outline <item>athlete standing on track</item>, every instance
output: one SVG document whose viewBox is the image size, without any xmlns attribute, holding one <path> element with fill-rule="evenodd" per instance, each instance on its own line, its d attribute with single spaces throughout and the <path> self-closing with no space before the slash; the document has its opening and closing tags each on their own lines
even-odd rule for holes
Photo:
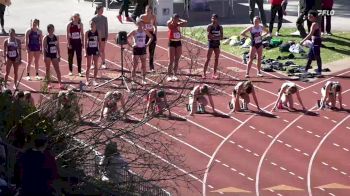
<svg viewBox="0 0 350 196">
<path fill-rule="evenodd" d="M 36 75 L 35 79 L 37 80 L 41 80 L 42 79 L 39 75 L 39 60 L 42 49 L 41 47 L 42 45 L 42 32 L 39 28 L 39 21 L 38 19 L 34 19 L 32 20 L 31 21 L 31 28 L 26 31 L 25 38 L 25 42 L 27 50 L 27 64 L 26 69 L 27 73 L 26 80 L 30 81 L 31 79 L 30 74 L 30 70 L 31 64 L 34 58 L 35 69 L 36 71 Z"/>
<path fill-rule="evenodd" d="M 14 82 L 13 89 L 17 90 L 18 85 L 17 80 L 18 82 L 18 68 L 21 63 L 21 40 L 17 39 L 16 36 L 15 30 L 11 28 L 9 31 L 9 38 L 4 40 L 4 47 L 3 54 L 5 58 L 6 70 L 6 72 L 4 80 L 4 92 L 7 88 L 7 84 L 8 76 L 10 72 L 12 65 L 14 68 Z"/>
<path fill-rule="evenodd" d="M 95 14 L 96 14 L 92 19 L 92 21 L 94 21 L 96 25 L 96 28 L 100 37 L 99 48 L 99 52 L 102 62 L 101 68 L 104 69 L 108 68 L 107 67 L 105 61 L 105 46 L 108 39 L 108 21 L 106 16 L 102 15 L 104 10 L 104 6 L 100 5 L 96 7 L 96 11 Z M 97 66 L 97 64 L 93 64 L 96 66 Z"/>
<path fill-rule="evenodd" d="M 258 111 L 261 111 L 256 95 L 254 88 L 254 87 L 251 81 L 242 81 L 238 83 L 237 83 L 233 90 L 232 95 L 232 99 L 230 103 L 230 104 L 232 107 L 232 108 L 231 112 L 238 111 L 240 111 L 241 110 L 239 109 L 248 110 L 248 105 L 250 102 L 249 94 L 251 94 L 257 107 Z M 239 102 L 239 98 L 242 98 L 243 100 L 243 104 L 242 102 L 243 107 L 241 109 Z"/>
<path fill-rule="evenodd" d="M 144 29 L 144 22 L 140 19 L 136 20 L 137 29 L 130 32 L 127 37 L 128 37 L 128 45 L 133 48 L 133 59 L 132 76 L 132 80 L 134 80 L 135 82 L 136 71 L 138 64 L 139 58 L 141 62 L 142 80 L 142 84 L 147 84 L 146 79 L 145 81 L 146 73 L 146 48 L 149 46 L 153 39 L 153 37 L 149 32 Z M 134 42 L 133 46 L 129 41 L 129 37 L 133 37 Z M 146 44 L 146 36 L 150 37 L 150 38 Z"/>
<path fill-rule="evenodd" d="M 205 107 L 208 103 L 208 100 L 203 96 L 207 95 L 214 114 L 216 113 L 213 100 L 210 92 L 209 91 L 209 87 L 205 84 L 201 85 L 198 85 L 194 87 L 189 96 L 189 115 L 191 116 L 195 115 L 193 114 L 198 111 L 197 104 L 202 111 L 203 112 L 205 112 Z"/>
<path fill-rule="evenodd" d="M 294 103 L 292 95 L 295 94 L 296 94 L 298 100 L 304 111 L 306 109 L 303 104 L 299 92 L 299 90 L 295 83 L 291 82 L 284 82 L 279 90 L 279 92 L 278 97 L 275 104 L 273 108 L 273 110 L 279 109 L 282 109 L 295 110 L 294 105 Z"/>
<path fill-rule="evenodd" d="M 43 40 L 43 49 L 44 60 L 46 67 L 46 78 L 49 85 L 50 81 L 50 64 L 52 63 L 53 66 L 55 70 L 57 76 L 59 87 L 60 89 L 64 89 L 64 87 L 61 82 L 61 75 L 59 67 L 60 58 L 60 54 L 59 39 L 54 33 L 54 25 L 50 24 L 47 27 L 48 35 L 45 36 Z M 49 89 L 50 88 L 52 86 L 48 85 Z"/>
<path fill-rule="evenodd" d="M 203 73 L 204 71 L 202 78 L 206 78 L 206 73 L 213 51 L 215 54 L 214 73 L 213 72 L 212 78 L 214 79 L 218 79 L 217 71 L 219 55 L 220 55 L 220 42 L 223 38 L 223 27 L 219 24 L 218 20 L 218 16 L 217 14 L 213 14 L 211 18 L 212 23 L 208 25 L 207 29 L 208 35 L 208 46 L 207 59 L 205 63 Z"/>
<path fill-rule="evenodd" d="M 261 72 L 261 63 L 263 55 L 263 48 L 262 41 L 264 36 L 268 34 L 267 29 L 260 24 L 260 19 L 257 15 L 255 18 L 254 16 L 254 25 L 250 26 L 243 31 L 242 30 L 241 36 L 246 37 L 250 37 L 251 39 L 251 45 L 249 55 L 249 61 L 248 63 L 245 77 L 248 78 L 249 76 L 249 72 L 254 59 L 257 53 L 257 74 L 258 78 L 263 76 Z M 248 32 L 250 32 L 250 35 L 247 35 Z"/>
<path fill-rule="evenodd" d="M 300 42 L 301 45 L 307 40 L 311 38 L 312 40 L 312 44 L 309 51 L 308 55 L 308 59 L 303 76 L 306 76 L 311 64 L 313 60 L 317 61 L 318 70 L 317 68 L 317 76 L 320 77 L 322 76 L 322 68 L 321 51 L 320 51 L 322 43 L 321 34 L 321 29 L 318 23 L 317 22 L 318 12 L 316 11 L 311 10 L 308 16 L 308 20 L 312 22 L 310 33 Z"/>
<path fill-rule="evenodd" d="M 73 76 L 73 62 L 74 52 L 76 52 L 77 59 L 78 73 L 80 77 L 84 77 L 83 76 L 81 72 L 82 56 L 82 52 L 84 36 L 83 25 L 81 22 L 80 15 L 76 13 L 71 17 L 71 21 L 67 26 L 67 38 L 68 44 L 67 42 L 68 50 L 68 55 L 69 71 L 69 76 Z"/>
<path fill-rule="evenodd" d="M 325 85 L 322 87 L 321 91 L 321 95 L 322 95 L 319 107 L 321 109 L 326 107 L 330 107 L 332 109 L 336 108 L 336 99 L 338 95 L 339 107 L 341 109 L 343 109 L 342 102 L 342 87 L 340 83 L 335 81 L 327 81 Z"/>
<path fill-rule="evenodd" d="M 149 62 L 150 70 L 151 72 L 155 72 L 154 67 L 154 55 L 156 47 L 157 37 L 156 38 L 157 32 L 157 21 L 156 17 L 153 13 L 152 9 L 149 5 L 147 6 L 146 7 L 146 14 L 144 14 L 140 16 L 141 20 L 143 20 L 145 25 L 145 29 L 153 36 L 153 39 L 150 45 L 149 46 Z M 146 40 L 146 44 L 150 38 L 147 35 Z"/>
<path fill-rule="evenodd" d="M 86 71 L 86 85 L 90 85 L 89 77 L 92 60 L 93 60 L 94 65 L 97 65 L 98 65 L 99 51 L 100 36 L 96 29 L 96 25 L 94 21 L 90 21 L 90 30 L 88 30 L 85 34 L 85 45 L 86 49 L 85 50 L 85 55 L 87 60 Z M 97 86 L 98 84 L 96 81 L 98 71 L 98 67 L 94 66 L 94 77 L 93 82 L 92 82 L 94 86 Z"/>
<path fill-rule="evenodd" d="M 173 16 L 167 23 L 169 31 L 168 30 L 169 45 L 168 43 L 169 49 L 168 48 L 169 57 L 169 61 L 168 72 L 167 81 L 178 81 L 177 74 L 179 60 L 182 54 L 182 49 L 181 36 L 180 27 L 183 27 L 187 25 L 187 21 L 180 18 L 178 14 L 174 14 Z"/>
</svg>

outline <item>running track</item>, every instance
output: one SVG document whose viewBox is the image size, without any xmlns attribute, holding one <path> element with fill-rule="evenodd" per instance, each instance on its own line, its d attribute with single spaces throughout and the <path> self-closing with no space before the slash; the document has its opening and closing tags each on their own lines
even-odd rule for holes
<svg viewBox="0 0 350 196">
<path fill-rule="evenodd" d="M 202 174 L 192 174 L 188 176 L 194 180 L 194 186 L 191 191 L 179 182 L 177 195 L 231 195 L 302 196 L 306 195 L 313 196 L 331 195 L 344 196 L 350 196 L 350 145 L 346 140 L 350 135 L 350 116 L 348 111 L 335 112 L 327 110 L 323 111 L 315 111 L 315 101 L 320 98 L 320 90 L 326 81 L 332 79 L 340 81 L 343 85 L 343 101 L 345 109 L 350 107 L 350 68 L 318 80 L 312 83 L 303 83 L 297 82 L 301 89 L 301 95 L 307 108 L 314 111 L 307 114 L 299 112 L 291 113 L 280 111 L 268 116 L 264 116 L 253 113 L 232 113 L 229 118 L 217 117 L 210 114 L 197 115 L 187 118 L 184 103 L 172 109 L 174 115 L 188 120 L 176 122 L 176 132 L 165 133 L 186 156 L 185 162 L 191 170 L 203 170 Z M 229 111 L 227 106 L 233 86 L 244 77 L 244 66 L 239 58 L 226 53 L 222 53 L 219 60 L 220 80 L 206 80 L 216 94 L 214 98 L 215 106 L 218 112 L 224 114 Z M 277 90 L 287 78 L 277 73 L 266 73 L 263 78 L 251 78 L 257 88 L 257 94 L 260 106 L 267 111 L 271 110 L 277 95 Z M 195 72 L 201 69 L 205 61 L 206 51 L 205 47 L 191 40 L 184 40 L 183 57 L 180 63 L 181 76 L 182 80 L 189 79 L 188 88 L 203 80 L 198 76 L 189 78 L 188 74 L 190 55 L 195 56 L 198 61 L 193 70 Z M 120 69 L 120 47 L 115 45 L 111 35 L 106 48 L 106 56 L 109 69 L 100 71 L 99 76 L 110 77 L 115 73 L 114 69 Z M 156 71 L 165 73 L 168 61 L 166 33 L 160 32 L 158 36 L 158 43 L 156 51 Z M 64 36 L 60 37 L 62 60 L 60 66 L 64 81 L 68 80 L 67 50 Z M 40 82 L 34 81 L 30 82 L 22 80 L 19 88 L 23 90 L 40 91 Z M 170 122 L 163 120 L 158 121 L 152 120 L 146 125 L 150 130 L 169 126 Z M 98 105 L 107 90 L 105 86 L 91 93 L 86 93 L 93 97 L 99 97 L 95 101 Z M 181 86 L 181 82 L 169 84 L 167 91 L 173 95 L 181 91 L 176 87 Z M 41 74 L 43 77 L 45 68 L 42 59 L 40 63 Z M 171 164 L 181 172 L 188 172 L 176 165 Z M 155 82 L 149 74 L 147 78 L 149 83 Z M 154 156 L 165 162 L 168 160 L 154 154 Z M 94 103 L 84 103 L 86 109 Z M 26 64 L 22 64 L 19 73 L 21 73 Z M 254 76 L 256 70 L 252 69 L 250 76 Z M 34 96 L 38 100 L 40 96 L 38 91 Z M 79 78 L 73 78 L 74 82 L 78 84 Z M 126 50 L 125 55 L 130 57 L 130 53 Z M 6 70 L 2 66 L 1 75 Z M 120 82 L 112 82 L 115 87 Z M 147 146 L 140 147 L 148 151 Z M 30 74 L 34 75 L 33 66 Z M 254 105 L 250 105 L 251 109 L 255 110 Z M 25 53 L 22 60 L 26 59 Z M 190 91 L 185 88 L 185 93 Z"/>
</svg>

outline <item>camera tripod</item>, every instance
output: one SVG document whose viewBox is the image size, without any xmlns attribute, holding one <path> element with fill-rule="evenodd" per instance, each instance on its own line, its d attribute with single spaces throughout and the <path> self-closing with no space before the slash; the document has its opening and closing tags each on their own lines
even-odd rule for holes
<svg viewBox="0 0 350 196">
<path fill-rule="evenodd" d="M 116 80 L 121 80 L 122 84 L 122 86 L 123 84 L 129 93 L 130 91 L 130 89 L 128 85 L 127 80 L 128 78 L 125 76 L 124 71 L 124 56 L 123 58 L 125 48 L 122 46 L 125 44 L 120 44 L 121 50 L 120 49 L 121 53 L 121 75 L 115 78 L 109 80 L 95 87 L 95 89 L 104 85 L 108 83 L 112 82 Z"/>
</svg>

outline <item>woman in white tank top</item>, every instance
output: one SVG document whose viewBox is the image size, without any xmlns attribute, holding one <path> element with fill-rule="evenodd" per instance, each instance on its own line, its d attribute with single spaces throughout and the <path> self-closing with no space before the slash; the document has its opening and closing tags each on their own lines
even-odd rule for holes
<svg viewBox="0 0 350 196">
<path fill-rule="evenodd" d="M 153 37 L 149 32 L 144 29 L 144 22 L 140 19 L 136 21 L 137 29 L 132 31 L 128 34 L 128 45 L 133 48 L 133 59 L 132 76 L 132 80 L 135 80 L 136 73 L 136 69 L 138 65 L 138 60 L 139 58 L 141 62 L 142 78 L 143 76 L 142 83 L 142 84 L 146 84 L 145 76 L 146 74 L 146 48 L 149 46 L 153 39 Z M 131 38 L 132 36 L 134 44 L 133 45 L 129 42 L 129 38 Z M 150 38 L 146 44 L 146 35 Z"/>
</svg>

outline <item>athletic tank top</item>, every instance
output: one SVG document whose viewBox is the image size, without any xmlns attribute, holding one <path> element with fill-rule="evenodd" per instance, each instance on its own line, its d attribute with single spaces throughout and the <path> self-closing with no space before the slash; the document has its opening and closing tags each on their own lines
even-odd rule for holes
<svg viewBox="0 0 350 196">
<path fill-rule="evenodd" d="M 35 47 L 40 47 L 40 41 L 39 43 L 40 34 L 39 30 L 35 31 L 31 30 L 29 34 L 29 40 L 28 45 L 30 48 Z"/>
<path fill-rule="evenodd" d="M 296 86 L 296 84 L 292 82 L 286 82 L 282 84 L 281 89 L 286 88 L 284 87 L 290 88 L 288 87 Z M 287 94 L 287 92 L 284 92 L 282 93 Z"/>
<path fill-rule="evenodd" d="M 171 40 L 177 41 L 181 40 L 181 33 L 179 29 L 179 27 L 176 23 L 172 28 L 169 28 L 168 34 L 168 38 Z"/>
<path fill-rule="evenodd" d="M 13 42 L 10 38 L 8 38 L 7 49 L 7 57 L 10 58 L 17 58 L 19 53 L 18 50 L 18 45 L 17 40 L 16 38 Z"/>
<path fill-rule="evenodd" d="M 136 34 L 134 35 L 134 39 L 136 46 L 136 47 L 141 48 L 145 47 L 146 43 L 145 44 L 146 37 L 146 33 L 144 31 L 140 32 L 136 31 Z"/>
<path fill-rule="evenodd" d="M 145 20 L 144 18 L 145 29 L 150 32 L 153 32 L 154 30 L 154 26 L 153 23 L 154 25 L 154 20 L 153 19 L 149 20 Z"/>
<path fill-rule="evenodd" d="M 58 42 L 57 44 L 57 38 L 54 34 L 53 37 L 47 36 L 46 40 L 47 44 L 47 53 L 51 55 L 56 55 L 58 51 L 56 50 L 58 50 L 57 46 Z"/>
<path fill-rule="evenodd" d="M 213 36 L 212 39 L 208 39 L 211 40 L 220 40 L 221 36 L 221 25 L 213 26 L 215 25 L 210 24 L 209 27 L 210 25 L 209 29 L 210 27 L 210 32 L 212 35 Z"/>
<path fill-rule="evenodd" d="M 88 46 L 86 47 L 91 48 L 98 48 L 98 33 L 97 31 L 93 32 L 90 29 L 88 32 Z"/>
<path fill-rule="evenodd" d="M 257 44 L 261 44 L 262 42 L 262 34 L 263 28 L 264 27 L 260 26 L 257 28 L 254 26 L 253 26 L 250 31 L 251 35 L 252 45 L 253 46 Z"/>
<path fill-rule="evenodd" d="M 70 25 L 69 29 L 70 37 L 71 40 L 80 40 L 81 38 L 81 25 L 79 24 L 73 24 L 73 22 L 71 22 Z"/>
<path fill-rule="evenodd" d="M 312 40 L 314 45 L 319 46 L 320 46 L 322 41 L 321 38 L 321 32 L 320 28 L 319 28 L 315 30 L 313 35 L 313 39 Z"/>
</svg>

